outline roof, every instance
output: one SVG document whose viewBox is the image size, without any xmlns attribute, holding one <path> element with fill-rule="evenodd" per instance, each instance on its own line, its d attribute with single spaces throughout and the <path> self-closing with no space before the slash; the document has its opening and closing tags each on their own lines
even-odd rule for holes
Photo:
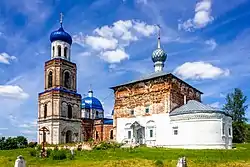
<svg viewBox="0 0 250 167">
<path fill-rule="evenodd" d="M 103 107 L 101 103 L 97 98 L 93 97 L 86 97 L 82 99 L 82 108 L 94 109 L 98 109 L 103 110 Z"/>
<path fill-rule="evenodd" d="M 81 96 L 81 95 L 74 91 L 71 91 L 61 87 L 56 87 L 48 90 L 42 91 L 44 92 L 39 93 L 39 95 L 49 92 L 54 91 L 59 91 L 72 94 L 79 96 Z"/>
<path fill-rule="evenodd" d="M 104 119 L 103 122 L 103 124 L 112 125 L 113 125 L 113 119 Z"/>
<path fill-rule="evenodd" d="M 228 116 L 229 116 L 229 115 L 219 109 L 214 108 L 210 106 L 203 104 L 195 100 L 190 100 L 186 103 L 188 104 L 183 105 L 180 107 L 172 111 L 169 115 L 172 116 L 180 115 L 184 114 L 197 113 L 219 113 L 224 114 Z"/>
<path fill-rule="evenodd" d="M 170 76 L 186 84 L 194 89 L 200 93 L 202 94 L 204 93 L 200 91 L 187 83 L 174 75 L 172 73 L 168 73 L 163 71 L 159 72 L 155 72 L 148 75 L 143 76 L 136 80 L 134 80 L 127 82 L 126 83 L 111 87 L 110 88 L 110 89 L 114 89 L 119 87 L 131 84 L 134 84 L 138 82 L 145 81 L 153 79 L 164 76 Z"/>
</svg>

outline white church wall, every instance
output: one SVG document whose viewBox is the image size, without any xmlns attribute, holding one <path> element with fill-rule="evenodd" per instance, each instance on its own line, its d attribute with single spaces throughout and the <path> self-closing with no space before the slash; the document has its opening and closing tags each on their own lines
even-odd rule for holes
<svg viewBox="0 0 250 167">
<path fill-rule="evenodd" d="M 169 130 L 169 123 L 170 119 L 168 114 L 155 114 L 151 116 L 139 116 L 131 118 L 118 118 L 117 121 L 117 134 L 116 138 L 117 142 L 123 142 L 126 140 L 132 143 L 133 129 L 129 128 L 136 120 L 141 126 L 145 127 L 145 137 L 144 142 L 149 146 L 162 145 L 166 145 L 168 141 L 168 137 L 167 133 Z M 128 131 L 131 131 L 131 139 L 128 139 Z M 150 135 L 150 130 L 152 130 L 153 135 L 151 138 Z"/>
<path fill-rule="evenodd" d="M 191 119 L 171 121 L 170 125 L 172 129 L 172 132 L 170 138 L 171 140 L 170 145 L 166 146 L 169 147 L 180 148 L 203 149 L 221 149 L 230 148 L 232 147 L 231 142 L 231 140 L 226 131 L 228 131 L 229 127 L 231 126 L 229 118 L 224 116 L 224 114 L 217 114 L 218 118 L 207 118 L 210 116 L 212 117 L 216 115 L 212 114 L 196 114 L 199 115 L 196 119 Z M 225 122 L 224 131 L 225 129 L 225 135 L 222 134 L 222 127 L 223 127 L 222 123 Z M 195 114 L 186 114 L 185 116 L 187 117 L 197 115 Z M 178 134 L 176 135 L 174 134 L 174 130 L 178 130 Z M 179 116 L 174 116 L 177 117 Z"/>
</svg>

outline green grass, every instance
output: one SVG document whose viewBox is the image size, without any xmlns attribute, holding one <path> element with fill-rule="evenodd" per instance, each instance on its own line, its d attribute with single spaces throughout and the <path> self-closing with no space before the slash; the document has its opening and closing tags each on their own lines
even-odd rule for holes
<svg viewBox="0 0 250 167">
<path fill-rule="evenodd" d="M 116 149 L 104 150 L 84 151 L 80 151 L 76 152 L 75 160 L 69 160 L 69 159 L 58 161 L 50 159 L 42 159 L 30 156 L 29 151 L 31 149 L 4 150 L 0 150 L 0 167 L 9 167 L 14 166 L 15 159 L 19 155 L 23 155 L 29 167 L 55 167 L 60 166 L 85 167 L 99 167 L 103 166 L 108 167 L 114 167 L 118 166 L 127 167 L 148 167 L 157 166 L 161 160 L 164 164 L 164 166 L 176 166 L 177 160 L 180 156 L 187 156 L 188 166 L 208 166 L 229 167 L 233 166 L 237 167 L 250 166 L 250 144 L 238 144 L 237 149 L 231 150 L 191 150 L 175 149 L 153 148 L 148 148 L 144 147 L 133 149 Z"/>
</svg>

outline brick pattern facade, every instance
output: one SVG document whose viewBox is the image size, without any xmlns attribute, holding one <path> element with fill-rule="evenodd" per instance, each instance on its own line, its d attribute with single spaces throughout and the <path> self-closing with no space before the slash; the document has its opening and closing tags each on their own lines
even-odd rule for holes
<svg viewBox="0 0 250 167">
<path fill-rule="evenodd" d="M 76 93 L 76 64 L 63 59 L 56 59 L 56 58 L 46 62 L 44 68 L 45 66 L 45 91 L 39 94 L 38 101 L 38 128 L 46 127 L 50 131 L 46 136 L 46 142 L 52 144 L 59 144 L 69 142 L 76 142 L 81 140 L 81 95 Z M 40 143 L 43 141 L 42 136 L 38 135 L 38 142 Z M 68 82 L 64 82 L 66 71 L 69 74 L 67 78 Z M 52 80 L 48 78 L 51 73 L 52 75 Z M 65 87 L 65 83 L 67 83 L 67 87 Z"/>
<path fill-rule="evenodd" d="M 178 78 L 171 74 L 168 74 L 148 80 L 135 82 L 130 84 L 119 86 L 113 88 L 115 96 L 114 113 L 113 117 L 114 119 L 114 137 L 116 132 L 117 118 L 126 118 L 138 116 L 150 116 L 153 114 L 168 113 L 184 104 L 184 99 L 190 100 L 193 99 L 201 102 L 201 96 L 202 92 L 199 91 Z"/>
<path fill-rule="evenodd" d="M 82 129 L 83 137 L 84 141 L 89 141 L 87 140 L 93 139 L 93 140 L 98 142 L 102 141 L 106 141 L 113 140 L 113 125 L 108 124 L 104 124 L 104 120 L 102 119 L 93 120 L 91 119 L 82 119 Z"/>
<path fill-rule="evenodd" d="M 77 77 L 76 79 L 77 74 L 77 71 L 76 64 L 69 61 L 67 61 L 63 59 L 52 59 L 52 60 L 45 62 L 45 70 L 44 74 L 45 80 L 45 90 L 48 90 L 48 78 L 49 72 L 52 72 L 53 76 L 53 81 L 54 81 L 52 85 L 53 89 L 55 87 L 61 87 L 72 91 L 76 91 L 76 83 Z M 65 88 L 64 84 L 64 79 L 63 75 L 67 70 L 70 74 L 70 84 L 71 84 L 70 88 Z"/>
</svg>

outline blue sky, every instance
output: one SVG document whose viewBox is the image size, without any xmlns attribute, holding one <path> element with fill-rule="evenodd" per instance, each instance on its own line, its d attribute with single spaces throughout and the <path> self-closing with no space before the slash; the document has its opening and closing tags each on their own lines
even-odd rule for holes
<svg viewBox="0 0 250 167">
<path fill-rule="evenodd" d="M 215 107 L 221 107 L 225 101 L 225 95 L 237 87 L 241 88 L 247 96 L 250 96 L 249 82 L 250 78 L 250 28 L 249 15 L 250 1 L 244 0 L 237 0 L 225 1 L 197 0 L 184 0 L 180 1 L 164 0 L 76 0 L 72 1 L 62 0 L 0 0 L 0 119 L 0 135 L 7 136 L 25 135 L 31 140 L 36 140 L 36 126 L 38 93 L 44 90 L 44 62 L 50 59 L 50 45 L 49 36 L 51 32 L 59 27 L 59 13 L 64 12 L 64 29 L 72 35 L 74 41 L 72 45 L 72 61 L 77 63 L 78 71 L 78 93 L 86 94 L 91 83 L 94 91 L 94 95 L 102 101 L 105 109 L 106 116 L 110 115 L 114 102 L 113 93 L 108 87 L 137 78 L 142 75 L 153 72 L 153 64 L 151 60 L 152 51 L 156 48 L 157 29 L 155 25 L 160 24 L 162 28 L 162 47 L 168 55 L 164 70 L 175 74 L 203 92 L 202 101 Z M 250 114 L 248 112 L 246 117 L 250 118 Z"/>
</svg>

